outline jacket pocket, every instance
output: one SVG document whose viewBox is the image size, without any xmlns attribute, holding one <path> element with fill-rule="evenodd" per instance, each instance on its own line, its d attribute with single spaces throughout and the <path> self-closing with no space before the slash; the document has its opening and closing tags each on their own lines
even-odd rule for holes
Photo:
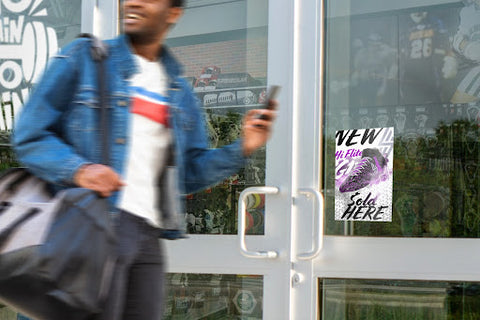
<svg viewBox="0 0 480 320">
<path fill-rule="evenodd" d="M 65 116 L 64 123 L 64 131 L 67 143 L 73 146 L 79 154 L 91 160 L 95 159 L 99 153 L 99 144 L 97 143 L 100 139 L 99 134 L 99 114 L 100 112 L 98 100 L 96 96 L 96 91 L 92 89 L 84 89 L 78 91 L 75 95 L 71 103 L 70 112 Z"/>
<path fill-rule="evenodd" d="M 94 89 L 84 89 L 78 91 L 74 97 L 72 101 L 72 106 L 68 115 L 67 123 L 70 130 L 79 131 L 81 132 L 97 130 L 98 125 L 99 109 L 99 102 Z"/>
</svg>

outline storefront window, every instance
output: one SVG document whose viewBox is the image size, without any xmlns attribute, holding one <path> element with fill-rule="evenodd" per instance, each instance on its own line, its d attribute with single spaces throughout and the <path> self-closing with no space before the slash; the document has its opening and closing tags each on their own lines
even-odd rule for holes
<svg viewBox="0 0 480 320">
<path fill-rule="evenodd" d="M 167 274 L 167 281 L 169 288 L 169 294 L 167 298 L 164 320 L 205 319 L 225 320 L 230 319 L 243 319 L 258 320 L 262 319 L 262 315 L 263 305 L 262 301 L 263 293 L 263 277 L 251 275 L 205 274 Z"/>
<path fill-rule="evenodd" d="M 184 74 L 195 92 L 206 114 L 211 147 L 221 147 L 232 142 L 240 136 L 242 116 L 250 109 L 261 107 L 264 102 L 267 80 L 267 0 L 247 1 L 203 0 L 203 1 L 186 1 L 185 13 L 178 25 L 174 27 L 166 43 L 184 66 Z M 245 187 L 264 185 L 265 177 L 265 148 L 254 154 L 247 167 L 217 186 L 196 194 L 188 195 L 186 204 L 188 232 L 198 234 L 236 234 L 237 201 L 240 193 Z M 264 195 L 251 195 L 247 200 L 247 234 L 264 234 Z"/>
<path fill-rule="evenodd" d="M 325 125 L 325 156 L 326 234 L 334 235 L 429 237 L 480 237 L 480 182 L 478 173 L 479 153 L 480 42 L 480 1 L 401 1 L 360 1 L 327 1 L 325 101 L 326 110 Z M 379 159 L 369 170 L 353 164 L 350 173 L 335 160 L 338 131 L 360 133 L 373 128 L 392 128 L 393 144 L 391 171 L 393 190 L 388 204 L 391 216 L 389 221 L 373 222 L 370 214 L 345 215 L 343 220 L 333 218 L 339 191 L 339 177 L 346 179 L 350 174 L 350 188 L 342 196 L 350 197 L 362 187 L 363 180 L 373 179 L 373 172 L 387 168 Z M 357 163 L 366 156 L 359 153 Z M 379 199 L 385 195 L 378 193 Z"/>
<path fill-rule="evenodd" d="M 355 320 L 359 319 L 372 320 L 380 319 L 387 320 L 433 319 L 438 320 L 471 319 L 476 319 L 480 317 L 480 288 L 478 283 L 454 282 L 399 281 L 391 280 L 324 279 L 319 281 L 319 293 L 322 319 L 337 320 Z"/>
</svg>

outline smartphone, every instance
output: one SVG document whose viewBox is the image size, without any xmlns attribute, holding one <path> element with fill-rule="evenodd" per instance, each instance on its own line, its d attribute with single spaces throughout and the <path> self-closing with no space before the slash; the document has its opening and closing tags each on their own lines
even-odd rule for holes
<svg viewBox="0 0 480 320">
<path fill-rule="evenodd" d="M 278 95 L 281 87 L 277 85 L 273 85 L 269 87 L 264 105 L 260 108 L 268 108 L 269 106 L 269 101 L 276 98 Z M 260 115 L 257 117 L 258 119 L 267 120 L 267 117 L 264 115 Z"/>
<path fill-rule="evenodd" d="M 270 86 L 267 92 L 267 95 L 265 103 L 265 108 L 268 108 L 268 104 L 269 100 L 276 99 L 280 91 L 280 89 L 281 87 L 277 85 L 274 85 Z"/>
</svg>

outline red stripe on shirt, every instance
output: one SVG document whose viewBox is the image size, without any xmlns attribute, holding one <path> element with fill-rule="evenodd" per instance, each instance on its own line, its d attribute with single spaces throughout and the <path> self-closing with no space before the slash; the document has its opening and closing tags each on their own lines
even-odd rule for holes
<svg viewBox="0 0 480 320">
<path fill-rule="evenodd" d="M 142 97 L 134 96 L 131 108 L 131 112 L 145 117 L 151 120 L 169 127 L 168 118 L 168 105 L 163 104 L 143 99 Z"/>
</svg>

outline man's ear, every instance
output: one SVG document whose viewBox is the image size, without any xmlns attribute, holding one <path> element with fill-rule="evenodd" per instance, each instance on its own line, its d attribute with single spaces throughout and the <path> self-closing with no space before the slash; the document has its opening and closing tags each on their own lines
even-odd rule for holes
<svg viewBox="0 0 480 320">
<path fill-rule="evenodd" d="M 170 7 L 167 19 L 167 23 L 171 25 L 173 25 L 177 23 L 177 22 L 183 14 L 183 8 L 179 7 Z"/>
</svg>

